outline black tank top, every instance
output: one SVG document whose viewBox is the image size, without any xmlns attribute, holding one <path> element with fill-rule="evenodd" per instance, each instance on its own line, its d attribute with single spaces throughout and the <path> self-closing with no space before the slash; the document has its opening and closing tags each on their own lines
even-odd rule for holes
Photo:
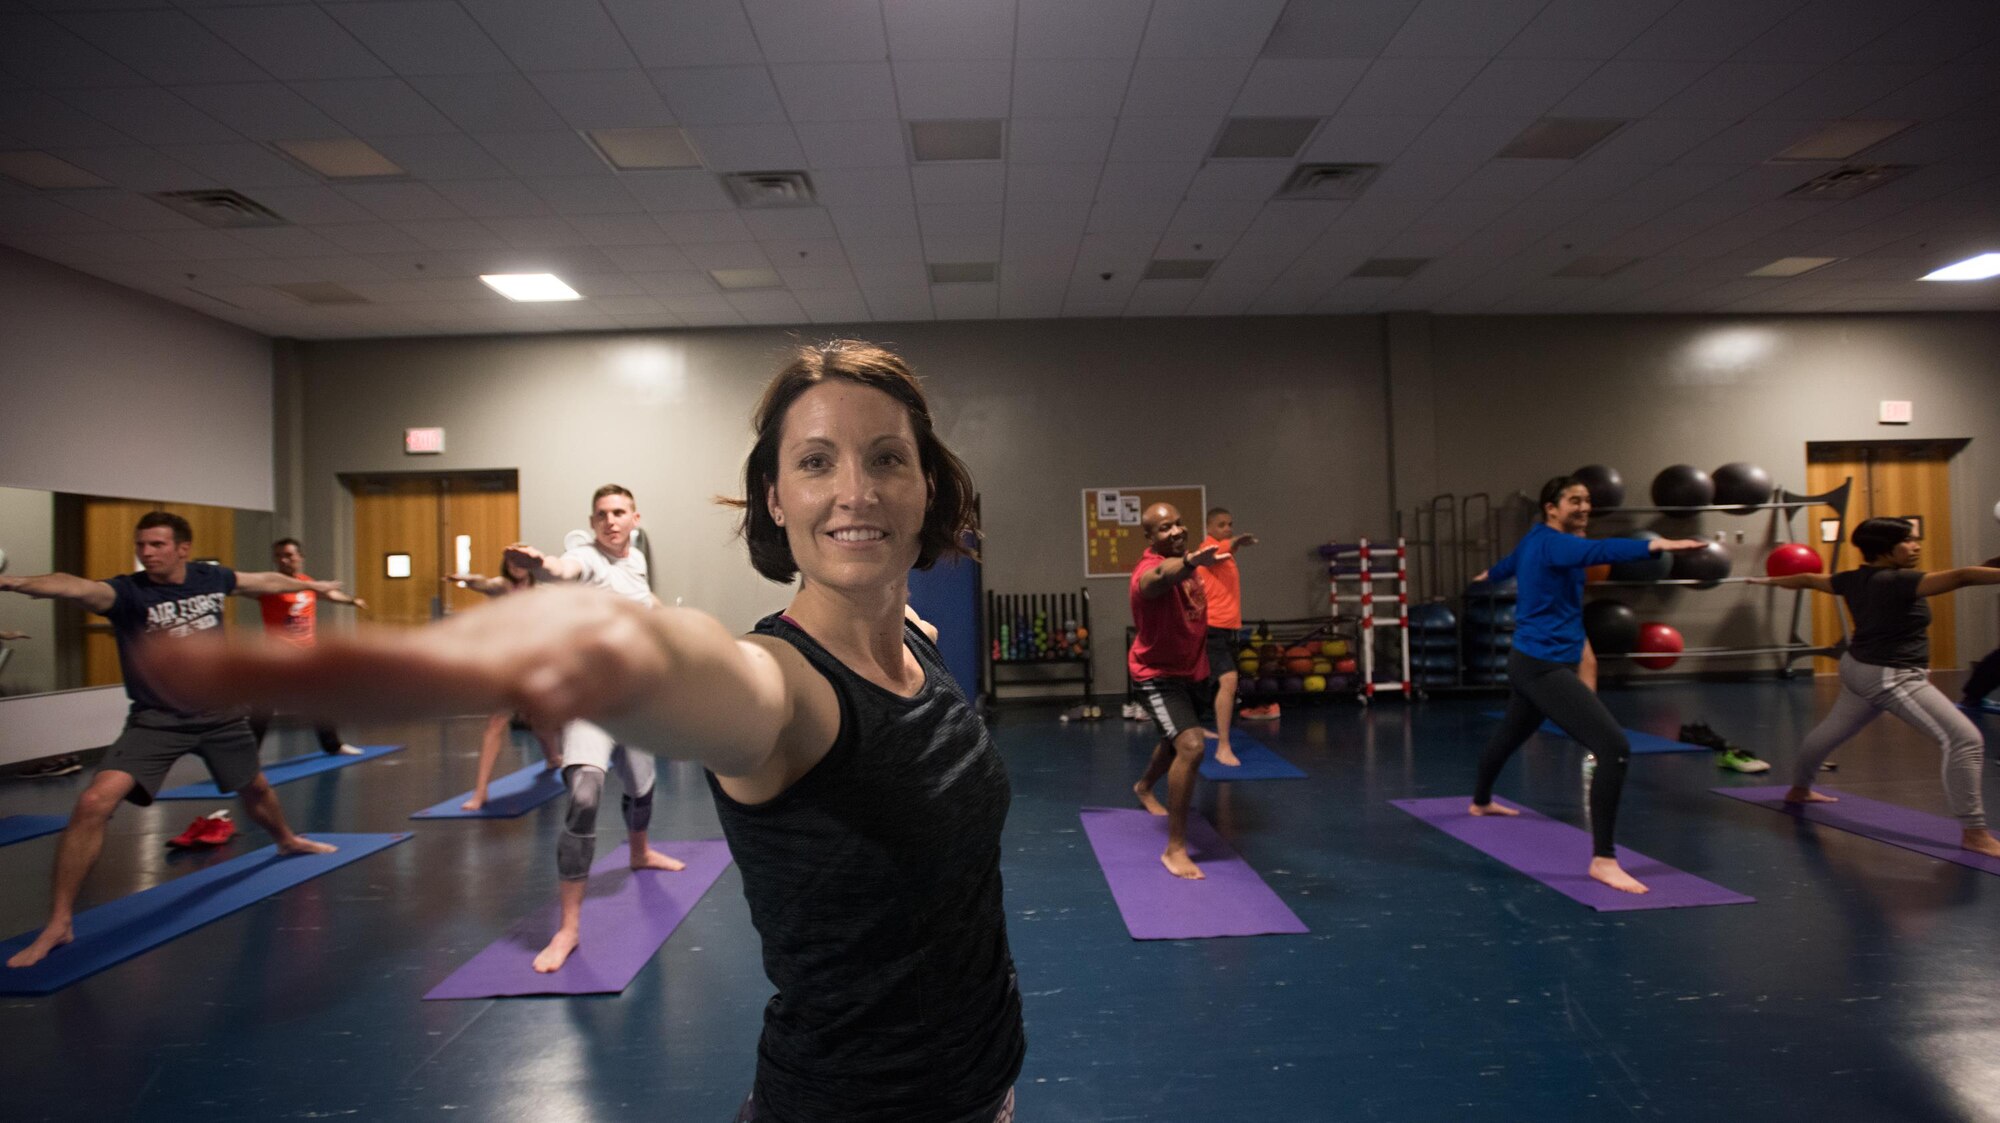
<svg viewBox="0 0 2000 1123">
<path fill-rule="evenodd" d="M 707 777 L 763 948 L 764 967 L 777 992 L 767 1004 L 754 1092 L 760 1123 L 823 1123 L 830 1120 L 960 1123 L 990 1120 L 1021 1070 L 1025 1047 L 1018 988 L 1006 934 L 999 863 L 1001 833 L 1011 797 L 1003 763 L 983 724 L 953 682 L 936 647 L 907 622 L 904 639 L 925 672 L 922 690 L 907 700 L 858 676 L 783 616 L 761 619 L 754 631 L 791 643 L 831 684 L 840 704 L 840 729 L 826 757 L 785 792 L 761 805 L 741 805 L 724 793 L 712 772 Z"/>
</svg>

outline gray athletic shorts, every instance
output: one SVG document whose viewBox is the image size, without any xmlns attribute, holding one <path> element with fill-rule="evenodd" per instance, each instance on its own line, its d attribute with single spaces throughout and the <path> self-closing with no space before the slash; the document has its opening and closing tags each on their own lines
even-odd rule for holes
<svg viewBox="0 0 2000 1123">
<path fill-rule="evenodd" d="M 137 782 L 125 798 L 138 806 L 150 806 L 170 768 L 182 757 L 192 753 L 201 757 L 220 792 L 235 792 L 252 782 L 260 774 L 259 747 L 248 722 L 243 717 L 187 716 L 149 709 L 131 712 L 122 733 L 100 762 L 99 771 L 114 770 L 130 774 Z"/>
</svg>

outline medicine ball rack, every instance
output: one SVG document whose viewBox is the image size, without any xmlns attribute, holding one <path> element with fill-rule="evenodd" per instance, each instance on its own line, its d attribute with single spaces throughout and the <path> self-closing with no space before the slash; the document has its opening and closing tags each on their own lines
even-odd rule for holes
<svg viewBox="0 0 2000 1123">
<path fill-rule="evenodd" d="M 1083 704 L 1089 706 L 1093 699 L 1089 591 L 1087 585 L 1074 594 L 1006 594 L 988 590 L 984 633 L 988 640 L 985 692 L 988 700 L 997 700 L 1001 687 L 1080 683 Z M 1057 669 L 1059 674 L 1012 675 L 1019 668 Z M 1002 670 L 1011 676 L 1003 681 Z"/>
<path fill-rule="evenodd" d="M 1349 695 L 1358 676 L 1358 655 L 1360 644 L 1353 616 L 1320 616 L 1273 620 L 1259 620 L 1238 630 L 1233 643 L 1252 647 L 1275 646 L 1285 649 L 1334 641 L 1340 654 L 1323 656 L 1331 661 L 1354 657 L 1357 663 L 1356 674 L 1344 674 L 1334 670 L 1325 676 L 1325 690 L 1316 692 L 1299 689 L 1258 689 L 1253 683 L 1260 677 L 1284 679 L 1278 675 L 1239 675 L 1238 702 L 1320 701 Z M 1137 694 L 1128 666 L 1126 676 L 1126 701 L 1137 701 Z M 1128 652 L 1136 637 L 1136 628 L 1128 625 L 1124 634 Z M 1222 669 L 1211 667 L 1211 678 L 1218 677 Z"/>
</svg>

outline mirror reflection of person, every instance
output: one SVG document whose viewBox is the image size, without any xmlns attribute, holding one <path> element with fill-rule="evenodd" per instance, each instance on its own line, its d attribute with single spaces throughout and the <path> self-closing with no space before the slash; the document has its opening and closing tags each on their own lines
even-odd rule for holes
<svg viewBox="0 0 2000 1123">
<path fill-rule="evenodd" d="M 320 599 L 366 611 L 366 602 L 337 589 L 324 594 L 308 588 L 290 592 L 267 594 L 258 597 L 262 619 L 267 635 L 298 648 L 309 648 L 317 641 L 317 606 Z M 298 539 L 287 537 L 274 542 L 272 549 L 276 572 L 303 582 L 312 582 L 313 578 L 304 572 L 304 556 Z M 320 750 L 327 755 L 360 755 L 362 750 L 341 740 L 334 726 L 318 722 L 313 728 Z M 255 710 L 249 716 L 252 730 L 261 747 L 272 723 L 272 714 Z"/>
</svg>

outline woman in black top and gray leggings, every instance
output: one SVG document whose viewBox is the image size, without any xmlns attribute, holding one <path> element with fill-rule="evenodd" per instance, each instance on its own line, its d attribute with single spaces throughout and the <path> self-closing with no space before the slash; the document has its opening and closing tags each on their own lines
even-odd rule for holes
<svg viewBox="0 0 2000 1123">
<path fill-rule="evenodd" d="M 841 341 L 803 349 L 769 386 L 753 420 L 757 439 L 745 468 L 743 530 L 755 569 L 775 581 L 802 580 L 789 608 L 741 639 L 695 610 L 648 608 L 586 587 L 542 587 L 408 633 L 368 632 L 276 658 L 256 650 L 186 652 L 148 667 L 177 696 L 220 703 L 269 702 L 306 714 L 399 718 L 519 708 L 537 722 L 594 721 L 621 742 L 705 764 L 777 992 L 768 1003 L 753 1092 L 738 1117 L 768 1123 L 843 1121 L 974 1123 L 1009 1120 L 1026 1043 L 1001 899 L 1000 836 L 1010 797 L 1005 771 L 984 726 L 948 677 L 928 626 L 907 609 L 908 571 L 964 549 L 974 494 L 968 472 L 935 435 L 925 397 L 899 357 L 867 344 Z"/>
<path fill-rule="evenodd" d="M 1962 826 L 1961 847 L 2000 858 L 2000 841 L 1986 828 L 1981 789 L 1984 740 L 1977 727 L 1928 681 L 1930 609 L 1926 599 L 1967 586 L 2000 584 L 2000 568 L 1970 567 L 1927 573 L 1916 570 L 1922 551 L 1911 521 L 1872 517 L 1856 527 L 1850 539 L 1863 555 L 1862 566 L 1830 576 L 1811 574 L 1757 580 L 1761 583 L 1838 595 L 1846 602 L 1854 627 L 1848 650 L 1839 661 L 1840 694 L 1833 708 L 1806 737 L 1785 801 L 1796 804 L 1836 801 L 1811 789 L 1820 768 L 1833 751 L 1886 711 L 1938 742 L 1943 754 L 1943 782 L 1950 809 Z"/>
</svg>

